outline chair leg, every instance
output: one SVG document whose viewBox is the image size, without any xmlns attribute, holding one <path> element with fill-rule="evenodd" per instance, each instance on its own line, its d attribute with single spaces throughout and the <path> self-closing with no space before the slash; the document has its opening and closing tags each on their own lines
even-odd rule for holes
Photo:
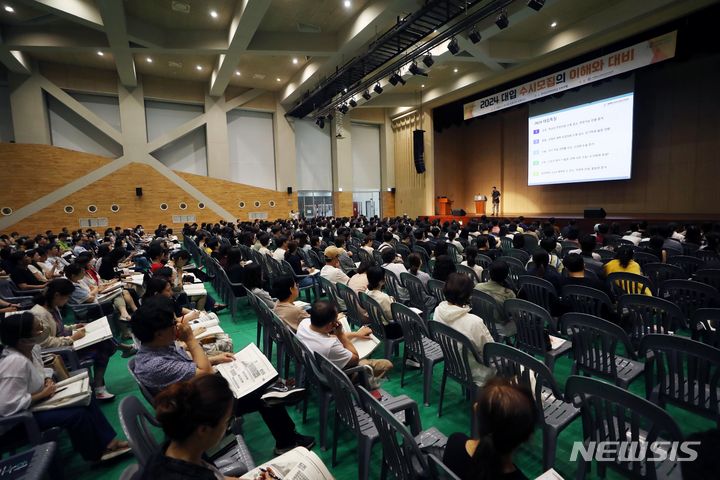
<svg viewBox="0 0 720 480">
<path fill-rule="evenodd" d="M 321 398 L 320 401 L 320 441 L 322 450 L 325 451 L 327 450 L 327 429 L 328 417 L 330 406 L 331 397 L 324 392 L 320 391 Z"/>
<path fill-rule="evenodd" d="M 549 428 L 543 428 L 543 471 L 546 471 L 554 466 L 557 446 L 557 432 Z"/>
<path fill-rule="evenodd" d="M 372 443 L 368 437 L 362 437 L 357 441 L 359 442 L 358 449 L 358 459 L 359 463 L 358 480 L 368 480 L 370 476 L 371 462 Z"/>
<path fill-rule="evenodd" d="M 548 368 L 552 373 L 554 370 L 555 357 L 550 355 L 545 355 L 545 362 Z"/>
<path fill-rule="evenodd" d="M 406 366 L 407 357 L 407 353 L 405 351 L 402 358 L 401 371 L 401 388 L 404 387 L 404 378 Z"/>
<path fill-rule="evenodd" d="M 443 371 L 443 376 L 442 376 L 440 392 L 438 408 L 438 417 L 442 417 L 442 408 L 447 378 L 447 376 L 445 371 Z"/>
<path fill-rule="evenodd" d="M 433 367 L 432 363 L 426 360 L 423 360 L 423 381 L 424 387 L 423 396 L 424 406 L 430 406 L 429 400 L 432 384 L 432 379 Z"/>
<path fill-rule="evenodd" d="M 332 465 L 334 468 L 337 464 L 336 455 L 337 457 L 337 447 L 339 431 L 338 430 L 338 417 L 337 412 L 334 416 L 333 436 L 332 455 Z"/>
</svg>

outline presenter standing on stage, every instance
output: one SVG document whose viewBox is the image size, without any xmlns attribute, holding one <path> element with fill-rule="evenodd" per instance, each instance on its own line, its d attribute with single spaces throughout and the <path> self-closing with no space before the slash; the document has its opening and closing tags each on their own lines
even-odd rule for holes
<svg viewBox="0 0 720 480">
<path fill-rule="evenodd" d="M 493 189 L 491 194 L 492 198 L 492 216 L 498 216 L 499 214 L 499 198 L 501 195 L 500 191 L 497 190 L 496 186 L 492 186 Z"/>
</svg>

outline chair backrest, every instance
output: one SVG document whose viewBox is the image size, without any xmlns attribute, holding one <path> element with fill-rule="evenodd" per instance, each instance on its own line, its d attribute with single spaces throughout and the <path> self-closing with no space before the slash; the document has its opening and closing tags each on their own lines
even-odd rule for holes
<svg viewBox="0 0 720 480">
<path fill-rule="evenodd" d="M 511 299 L 504 302 L 504 310 L 506 318 L 515 322 L 517 329 L 517 333 L 515 339 L 516 346 L 520 349 L 534 355 L 543 355 L 546 353 L 545 330 L 549 325 L 550 333 L 557 332 L 556 326 L 549 312 L 543 308 L 530 302 L 519 299 Z"/>
<path fill-rule="evenodd" d="M 286 337 L 291 340 L 291 343 L 293 352 L 299 357 L 303 367 L 303 371 L 306 376 L 306 380 L 325 389 L 329 389 L 328 381 L 326 376 L 321 370 L 317 363 L 313 352 L 300 340 L 294 335 Z"/>
<path fill-rule="evenodd" d="M 648 252 L 638 251 L 633 253 L 633 260 L 640 265 L 642 271 L 645 273 L 645 266 L 649 263 L 656 263 L 661 261 L 656 255 Z"/>
<path fill-rule="evenodd" d="M 431 338 L 439 344 L 443 352 L 445 373 L 449 376 L 465 386 L 472 387 L 474 384 L 471 365 L 469 361 L 471 357 L 479 364 L 483 363 L 482 357 L 468 337 L 451 327 L 438 321 L 432 320 L 428 322 Z"/>
<path fill-rule="evenodd" d="M 483 349 L 484 364 L 497 370 L 496 375 L 506 378 L 526 388 L 532 392 L 538 411 L 543 412 L 543 388 L 549 389 L 555 398 L 564 399 L 563 393 L 550 370 L 545 364 L 528 354 L 514 347 L 501 343 L 496 342 L 486 344 Z M 538 415 L 541 424 L 545 423 L 545 415 Z"/>
<path fill-rule="evenodd" d="M 425 301 L 429 294 L 426 290 L 420 279 L 408 272 L 402 272 L 400 275 L 401 283 L 408 291 L 410 298 L 410 302 L 413 307 L 423 311 L 424 317 L 431 313 L 426 311 L 427 309 Z M 386 271 L 386 280 L 389 272 L 393 277 L 393 273 Z"/>
<path fill-rule="evenodd" d="M 686 325 L 685 316 L 677 305 L 661 298 L 642 295 L 623 295 L 618 302 L 618 312 L 626 317 L 630 326 L 630 337 L 637 344 L 645 335 L 653 333 L 661 333 L 666 334 Z"/>
<path fill-rule="evenodd" d="M 604 263 L 606 263 L 611 260 L 615 258 L 615 254 L 613 251 L 607 250 L 601 248 L 597 248 L 594 252 L 600 255 L 601 259 Z"/>
<path fill-rule="evenodd" d="M 433 479 L 438 480 L 460 480 L 460 478 L 445 465 L 438 457 L 433 454 L 428 455 L 428 460 L 432 477 Z"/>
<path fill-rule="evenodd" d="M 511 238 L 505 236 L 500 238 L 500 247 L 505 254 L 510 251 L 513 247 L 513 243 Z"/>
<path fill-rule="evenodd" d="M 407 257 L 412 253 L 409 247 L 403 243 L 399 242 L 398 241 L 395 245 L 395 247 L 396 253 L 401 255 L 404 260 L 407 260 Z"/>
<path fill-rule="evenodd" d="M 579 285 L 565 285 L 562 289 L 562 295 L 563 301 L 572 312 L 583 313 L 597 316 L 603 318 L 609 315 L 613 308 L 612 303 L 608 295 L 604 292 L 590 287 Z"/>
<path fill-rule="evenodd" d="M 642 356 L 649 352 L 654 353 L 646 360 L 646 378 L 650 379 L 653 390 L 657 390 L 658 399 L 661 403 L 665 400 L 718 421 L 720 417 L 720 399 L 718 394 L 720 386 L 720 349 L 684 337 L 652 334 L 644 337 L 640 345 L 640 352 Z"/>
<path fill-rule="evenodd" d="M 373 298 L 364 292 L 361 292 L 359 296 L 360 303 L 367 312 L 370 322 L 367 326 L 370 327 L 374 335 L 381 340 L 386 340 L 385 330 L 383 321 L 384 317 L 384 313 L 379 303 Z"/>
<path fill-rule="evenodd" d="M 675 255 L 667 259 L 667 264 L 675 265 L 681 268 L 686 274 L 685 278 L 689 278 L 693 276 L 695 272 L 704 266 L 705 262 L 701 259 L 694 256 L 680 255 Z"/>
<path fill-rule="evenodd" d="M 695 274 L 693 277 L 694 280 L 712 286 L 718 290 L 720 290 L 720 269 L 716 268 L 708 269 L 704 268 L 695 272 Z"/>
<path fill-rule="evenodd" d="M 534 235 L 526 233 L 527 234 L 523 234 L 524 240 L 524 245 L 523 249 L 530 255 L 539 247 L 539 243 L 538 238 Z"/>
<path fill-rule="evenodd" d="M 143 396 L 148 403 L 152 405 L 154 404 L 154 396 L 147 388 L 139 379 L 136 375 L 134 371 L 135 367 L 135 357 L 129 359 L 127 366 L 129 372 L 137 384 Z"/>
<path fill-rule="evenodd" d="M 422 258 L 422 264 L 421 269 L 427 273 L 429 273 L 430 263 L 430 258 L 427 251 L 424 247 L 419 246 L 415 246 L 411 249 L 413 253 L 417 253 Z"/>
<path fill-rule="evenodd" d="M 444 292 L 445 282 L 437 279 L 429 279 L 427 285 L 428 289 L 433 297 L 435 297 L 438 304 L 445 300 L 445 296 Z"/>
<path fill-rule="evenodd" d="M 429 337 L 429 333 L 425 324 L 418 314 L 414 312 L 408 307 L 397 302 L 394 302 L 391 307 L 394 320 L 399 323 L 402 330 L 405 341 L 405 349 L 410 353 L 421 358 L 425 358 L 425 351 L 422 338 Z"/>
<path fill-rule="evenodd" d="M 695 311 L 691 323 L 691 328 L 693 331 L 693 338 L 698 337 L 702 342 L 720 349 L 720 308 L 700 308 Z"/>
<path fill-rule="evenodd" d="M 401 299 L 399 286 L 401 286 L 400 281 L 396 275 L 392 272 L 384 268 L 385 287 L 385 291 L 391 296 L 397 300 Z"/>
<path fill-rule="evenodd" d="M 652 286 L 649 279 L 643 276 L 624 272 L 617 272 L 609 274 L 607 278 L 608 288 L 617 299 L 626 294 L 645 294 L 645 292 L 652 292 Z"/>
<path fill-rule="evenodd" d="M 475 289 L 474 288 L 470 298 L 471 303 L 472 313 L 480 317 L 488 328 L 495 342 L 502 341 L 497 328 L 497 323 L 504 323 L 504 313 L 502 307 L 493 297 L 486 293 Z"/>
<path fill-rule="evenodd" d="M 330 301 L 334 304 L 339 311 L 345 310 L 345 307 L 340 303 L 339 298 L 338 292 L 335 284 L 326 278 L 318 274 L 317 276 L 321 287 L 328 297 Z"/>
<path fill-rule="evenodd" d="M 720 307 L 720 295 L 717 289 L 709 285 L 691 280 L 668 280 L 663 283 L 660 290 L 659 296 L 665 298 L 678 305 L 685 315 L 686 318 L 692 318 L 695 311 L 699 308 L 707 308 Z"/>
<path fill-rule="evenodd" d="M 366 261 L 370 263 L 371 265 L 375 265 L 376 263 L 373 257 L 369 252 L 362 248 L 358 248 L 358 260 L 361 262 Z"/>
<path fill-rule="evenodd" d="M 358 391 L 360 399 L 364 409 L 371 417 L 378 431 L 382 446 L 384 460 L 389 472 L 398 480 L 414 480 L 421 477 L 424 473 L 429 471 L 429 466 L 426 458 L 419 448 L 411 432 L 390 412 L 377 401 L 365 388 L 359 386 Z"/>
<path fill-rule="evenodd" d="M 492 263 L 493 262 L 492 258 L 486 255 L 482 254 L 479 253 L 476 257 L 476 264 L 482 266 L 484 270 L 487 270 Z"/>
<path fill-rule="evenodd" d="M 456 265 L 457 273 L 465 275 L 473 281 L 473 284 L 479 283 L 480 279 L 477 274 L 473 268 L 465 265 Z"/>
<path fill-rule="evenodd" d="M 325 265 L 324 259 L 321 258 L 317 252 L 311 249 L 307 252 L 310 259 L 313 266 L 318 269 L 322 269 Z"/>
<path fill-rule="evenodd" d="M 720 257 L 717 252 L 710 250 L 698 250 L 694 253 L 696 257 L 704 261 L 706 265 L 716 265 L 720 264 Z"/>
<path fill-rule="evenodd" d="M 358 327 L 364 325 L 362 310 L 358 296 L 355 291 L 346 285 L 338 283 L 334 286 L 336 287 L 338 296 L 343 300 L 347 309 L 346 311 L 346 315 L 350 324 Z"/>
<path fill-rule="evenodd" d="M 525 265 L 530 260 L 531 256 L 526 250 L 522 249 L 511 248 L 507 254 L 509 256 L 517 259 L 521 261 Z"/>
<path fill-rule="evenodd" d="M 650 263 L 647 263 L 641 267 L 644 275 L 648 277 L 654 286 L 653 292 L 656 296 L 664 281 L 672 279 L 687 279 L 688 277 L 683 269 L 675 265 L 654 262 Z"/>
<path fill-rule="evenodd" d="M 497 260 L 501 260 L 506 262 L 509 266 L 514 266 L 519 268 L 525 271 L 525 266 L 527 262 L 523 262 L 517 258 L 509 256 L 509 255 L 498 256 Z"/>
<path fill-rule="evenodd" d="M 452 260 L 456 265 L 460 263 L 462 260 L 462 256 L 457 248 L 454 244 L 448 242 L 446 243 L 447 247 L 447 255 L 449 255 Z"/>
<path fill-rule="evenodd" d="M 315 358 L 318 365 L 325 376 L 329 387 L 333 394 L 333 398 L 335 403 L 335 413 L 342 422 L 354 433 L 359 434 L 361 429 L 356 410 L 356 406 L 359 406 L 359 400 L 355 389 L 351 381 L 344 372 L 325 357 L 315 351 Z"/>
<path fill-rule="evenodd" d="M 160 426 L 155 418 L 144 406 L 137 397 L 130 395 L 121 400 L 118 410 L 119 419 L 121 426 L 130 446 L 140 465 L 145 465 L 147 461 L 152 455 L 160 450 L 160 446 L 151 430 L 151 426 L 156 427 Z"/>
<path fill-rule="evenodd" d="M 574 359 L 578 368 L 596 375 L 616 380 L 617 376 L 616 353 L 618 343 L 622 344 L 629 357 L 636 359 L 636 354 L 625 331 L 617 325 L 601 318 L 591 315 L 580 313 L 567 313 L 562 316 L 561 322 L 563 330 L 567 331 L 572 337 Z"/>
<path fill-rule="evenodd" d="M 521 294 L 523 291 L 526 299 L 540 306 L 549 311 L 553 310 L 555 305 L 558 301 L 557 293 L 553 284 L 546 280 L 532 275 L 520 275 L 518 282 Z"/>
</svg>

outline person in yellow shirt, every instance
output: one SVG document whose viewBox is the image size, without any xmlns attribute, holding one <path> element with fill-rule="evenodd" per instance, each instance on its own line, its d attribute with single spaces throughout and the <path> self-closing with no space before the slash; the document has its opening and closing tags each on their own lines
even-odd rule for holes
<svg viewBox="0 0 720 480">
<path fill-rule="evenodd" d="M 634 252 L 631 246 L 627 245 L 622 245 L 617 250 L 615 258 L 603 266 L 603 273 L 605 277 L 613 273 L 621 272 L 624 273 L 629 273 L 638 275 L 642 275 L 641 266 L 633 260 L 633 256 Z M 649 289 L 645 289 L 642 293 L 651 297 L 653 295 Z M 631 291 L 627 291 L 627 293 L 638 293 Z"/>
</svg>

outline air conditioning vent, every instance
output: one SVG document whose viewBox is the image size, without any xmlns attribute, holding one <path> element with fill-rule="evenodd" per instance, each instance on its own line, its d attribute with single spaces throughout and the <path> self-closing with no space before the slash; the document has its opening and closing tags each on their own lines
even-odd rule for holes
<svg viewBox="0 0 720 480">
<path fill-rule="evenodd" d="M 321 33 L 322 31 L 321 27 L 312 24 L 300 22 L 298 22 L 297 25 L 297 29 L 299 32 L 306 33 Z"/>
<path fill-rule="evenodd" d="M 173 0 L 171 3 L 171 7 L 173 11 L 181 13 L 188 14 L 190 13 L 190 8 L 191 8 L 189 3 L 181 1 Z"/>
</svg>

